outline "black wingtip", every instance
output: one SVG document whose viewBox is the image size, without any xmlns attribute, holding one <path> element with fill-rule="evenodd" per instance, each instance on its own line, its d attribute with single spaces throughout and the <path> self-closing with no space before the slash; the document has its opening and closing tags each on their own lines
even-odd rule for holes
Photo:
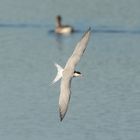
<svg viewBox="0 0 140 140">
<path fill-rule="evenodd" d="M 60 119 L 61 123 L 63 119 L 64 118 L 60 112 Z"/>
<path fill-rule="evenodd" d="M 91 27 L 89 27 L 86 32 L 87 34 L 87 32 L 91 32 L 92 31 Z"/>
<path fill-rule="evenodd" d="M 61 110 L 59 107 L 59 114 L 61 123 L 64 117 L 64 115 L 62 115 Z"/>
<path fill-rule="evenodd" d="M 63 119 L 61 117 L 60 119 L 61 123 Z"/>
<path fill-rule="evenodd" d="M 83 39 L 86 34 L 90 34 L 91 32 L 91 27 L 89 27 L 87 31 L 85 31 L 82 37 Z"/>
</svg>

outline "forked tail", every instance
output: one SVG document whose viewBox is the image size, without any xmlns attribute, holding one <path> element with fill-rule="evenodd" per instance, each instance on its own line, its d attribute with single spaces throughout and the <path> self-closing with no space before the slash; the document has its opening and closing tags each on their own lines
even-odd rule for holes
<svg viewBox="0 0 140 140">
<path fill-rule="evenodd" d="M 56 66 L 57 70 L 57 74 L 55 78 L 52 82 L 52 84 L 53 84 L 62 78 L 62 76 L 63 68 L 59 65 L 57 63 L 53 64 Z"/>
</svg>

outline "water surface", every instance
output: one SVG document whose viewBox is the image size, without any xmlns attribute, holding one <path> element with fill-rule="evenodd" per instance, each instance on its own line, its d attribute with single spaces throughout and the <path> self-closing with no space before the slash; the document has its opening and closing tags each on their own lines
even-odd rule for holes
<svg viewBox="0 0 140 140">
<path fill-rule="evenodd" d="M 0 139 L 5 140 L 34 140 L 43 139 L 52 140 L 71 140 L 75 139 L 86 140 L 140 140 L 140 108 L 139 110 L 140 102 L 140 58 L 139 54 L 140 50 L 140 13 L 139 6 L 140 2 L 137 0 L 121 0 L 116 1 L 106 0 L 83 1 L 77 0 L 70 1 L 32 0 L 27 1 L 11 0 L 2 0 L 0 7 L 0 95 Z M 59 89 L 59 82 L 52 86 L 49 85 L 57 73 L 53 63 L 56 62 L 62 66 L 66 65 L 65 64 L 83 33 L 90 26 L 92 29 L 92 34 L 88 46 L 82 59 L 76 69 L 82 72 L 85 78 L 81 79 L 77 78 L 72 81 L 72 94 L 69 109 L 65 117 L 63 123 L 59 121 L 58 107 Z M 77 32 L 68 36 L 57 36 L 53 31 L 55 24 L 55 15 L 62 14 L 64 23 L 68 23 L 72 25 L 76 28 Z"/>
</svg>

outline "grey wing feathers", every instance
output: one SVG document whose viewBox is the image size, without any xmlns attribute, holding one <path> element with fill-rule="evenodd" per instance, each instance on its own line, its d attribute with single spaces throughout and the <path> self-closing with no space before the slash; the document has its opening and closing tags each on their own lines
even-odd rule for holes
<svg viewBox="0 0 140 140">
<path fill-rule="evenodd" d="M 71 78 L 72 80 L 74 70 L 76 65 L 80 59 L 84 52 L 87 46 L 87 45 L 91 31 L 91 29 L 89 29 L 84 35 L 77 45 L 76 46 L 76 47 L 72 55 L 69 59 L 65 67 L 63 72 L 63 76 L 61 80 L 60 94 L 59 101 L 59 106 L 60 120 L 62 121 L 67 111 L 69 102 L 70 101 L 71 91 Z"/>
<path fill-rule="evenodd" d="M 71 78 L 69 77 L 65 77 L 61 79 L 60 95 L 59 100 L 59 106 L 60 120 L 62 121 L 67 111 L 69 102 L 70 101 L 71 91 L 70 86 L 71 88 Z"/>
<path fill-rule="evenodd" d="M 89 28 L 87 32 L 86 31 L 82 38 L 78 43 L 76 46 L 76 47 L 72 55 L 69 59 L 65 67 L 65 68 L 69 67 L 74 70 L 74 68 L 79 61 L 85 50 L 87 46 L 88 41 L 91 33 L 91 29 Z"/>
</svg>

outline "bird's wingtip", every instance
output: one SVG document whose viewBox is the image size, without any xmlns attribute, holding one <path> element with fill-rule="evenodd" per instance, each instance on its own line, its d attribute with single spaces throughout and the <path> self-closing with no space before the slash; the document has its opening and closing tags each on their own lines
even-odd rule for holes
<svg viewBox="0 0 140 140">
<path fill-rule="evenodd" d="M 60 119 L 61 123 L 63 119 L 64 118 L 61 113 L 60 111 Z"/>
<path fill-rule="evenodd" d="M 63 118 L 60 117 L 60 121 L 62 122 Z"/>
<path fill-rule="evenodd" d="M 92 27 L 89 26 L 89 27 L 86 33 L 89 32 L 90 33 L 94 31 Z"/>
<path fill-rule="evenodd" d="M 65 114 L 64 112 L 64 115 L 61 111 L 61 108 L 59 108 L 59 114 L 61 123 L 64 118 Z"/>
</svg>

